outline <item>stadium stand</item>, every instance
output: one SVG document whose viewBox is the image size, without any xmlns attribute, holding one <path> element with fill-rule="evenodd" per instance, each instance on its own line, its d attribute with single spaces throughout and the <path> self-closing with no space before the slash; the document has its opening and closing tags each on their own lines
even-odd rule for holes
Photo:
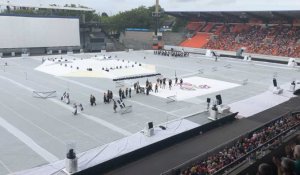
<svg viewBox="0 0 300 175">
<path fill-rule="evenodd" d="M 265 153 L 258 156 L 254 163 L 253 161 L 246 163 L 242 166 L 234 171 L 233 170 L 230 174 L 244 175 L 248 175 L 253 174 L 262 173 L 261 166 L 264 165 L 268 165 L 270 173 L 279 175 L 286 174 L 296 175 L 300 173 L 294 172 L 293 171 L 295 170 L 295 166 L 293 165 L 297 159 L 294 155 L 293 150 L 295 150 L 296 146 L 300 144 L 299 135 L 300 137 L 299 132 L 291 132 L 289 136 L 289 134 L 281 141 L 280 139 L 277 145 L 272 147 L 272 149 L 269 149 L 268 152 L 263 149 L 262 148 L 261 153 Z M 292 166 L 286 166 L 287 162 Z M 243 169 L 242 171 L 239 169 Z"/>
<path fill-rule="evenodd" d="M 246 160 L 253 159 L 255 160 L 257 156 L 261 151 L 262 147 L 265 150 L 274 148 L 274 146 L 278 146 L 282 138 L 278 137 L 286 136 L 292 129 L 293 131 L 299 126 L 300 122 L 299 113 L 289 113 L 272 121 L 242 136 L 236 139 L 232 142 L 228 144 L 223 145 L 209 153 L 199 157 L 195 161 L 194 159 L 192 164 L 183 166 L 181 170 L 165 173 L 165 174 L 188 175 L 194 175 L 221 174 L 227 172 L 232 168 L 236 166 Z"/>
<path fill-rule="evenodd" d="M 191 12 L 188 11 L 184 12 L 166 12 L 170 15 L 181 18 L 189 19 L 191 21 L 185 26 L 187 39 L 178 46 L 197 48 L 218 50 L 234 52 L 243 47 L 246 53 L 262 55 L 292 57 L 300 57 L 299 53 L 300 49 L 299 40 L 300 38 L 299 11 L 292 12 L 282 10 L 284 11 L 264 11 L 258 12 L 254 11 L 248 12 L 238 11 L 234 12 L 220 11 L 215 11 L 209 12 L 205 11 Z M 196 44 L 186 44 L 189 43 L 194 43 L 203 42 L 202 39 L 197 36 L 198 32 L 202 32 L 209 33 L 211 36 L 206 44 L 202 45 Z"/>
<path fill-rule="evenodd" d="M 299 57 L 299 48 L 298 41 L 300 37 L 300 27 L 293 26 L 275 25 L 267 27 L 258 25 L 250 26 L 242 26 L 238 25 L 236 26 L 232 26 L 229 30 L 222 32 L 215 40 L 211 40 L 203 47 L 205 48 L 222 50 L 226 50 L 235 51 L 240 48 L 246 48 L 247 53 L 256 53 L 268 55 L 282 56 Z"/>
<path fill-rule="evenodd" d="M 263 25 L 243 24 L 229 24 L 225 25 L 217 23 L 209 23 L 200 30 L 200 23 L 189 23 L 186 28 L 190 31 L 195 31 L 195 29 L 205 32 L 206 33 L 196 33 L 192 38 L 188 38 L 179 45 L 185 47 L 212 49 L 220 50 L 235 51 L 241 48 L 245 48 L 247 53 L 251 53 L 268 55 L 281 56 L 296 57 L 300 57 L 300 47 L 299 43 L 300 35 L 300 26 L 283 25 L 277 24 L 267 26 Z M 209 36 L 213 35 L 213 37 Z"/>
</svg>

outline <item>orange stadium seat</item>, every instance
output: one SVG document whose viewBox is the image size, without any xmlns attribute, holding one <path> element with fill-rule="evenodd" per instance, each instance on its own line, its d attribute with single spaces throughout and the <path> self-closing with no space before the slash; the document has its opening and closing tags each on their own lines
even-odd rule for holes
<svg viewBox="0 0 300 175">
<path fill-rule="evenodd" d="M 185 47 L 201 48 L 203 46 L 209 41 L 210 35 L 209 33 L 197 33 L 195 36 L 184 41 L 180 44 L 180 46 Z"/>
</svg>

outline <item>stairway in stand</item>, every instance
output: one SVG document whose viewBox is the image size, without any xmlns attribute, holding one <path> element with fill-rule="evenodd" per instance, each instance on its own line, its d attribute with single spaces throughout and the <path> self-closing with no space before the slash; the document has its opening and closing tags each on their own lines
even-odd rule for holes
<svg viewBox="0 0 300 175">
<path fill-rule="evenodd" d="M 209 41 L 210 37 L 211 34 L 207 33 L 197 33 L 196 35 L 191 38 L 189 38 L 184 41 L 180 44 L 180 46 L 185 47 L 200 48 L 205 45 Z"/>
</svg>

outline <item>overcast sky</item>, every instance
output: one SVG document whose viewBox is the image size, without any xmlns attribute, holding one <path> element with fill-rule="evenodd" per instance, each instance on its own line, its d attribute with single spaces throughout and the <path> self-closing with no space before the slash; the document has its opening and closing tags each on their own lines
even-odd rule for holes
<svg viewBox="0 0 300 175">
<path fill-rule="evenodd" d="M 300 0 L 160 0 L 161 6 L 167 11 L 197 11 L 230 10 L 270 10 L 274 9 L 281 10 L 300 10 Z M 53 4 L 57 4 L 61 5 L 68 4 L 80 4 L 94 9 L 98 12 L 106 12 L 110 15 L 115 14 L 120 11 L 124 11 L 136 8 L 142 5 L 146 6 L 150 6 L 155 4 L 155 0 L 9 0 L 10 2 L 28 4 L 33 5 L 37 5 L 44 4 L 42 5 Z M 0 2 L 5 2 L 8 0 L 0 0 Z"/>
</svg>

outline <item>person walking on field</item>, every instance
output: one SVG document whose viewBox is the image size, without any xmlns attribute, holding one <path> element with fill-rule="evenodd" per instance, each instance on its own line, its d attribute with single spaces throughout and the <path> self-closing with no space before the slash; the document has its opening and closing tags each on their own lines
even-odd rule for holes
<svg viewBox="0 0 300 175">
<path fill-rule="evenodd" d="M 169 80 L 169 90 L 171 90 L 172 84 L 172 80 L 170 78 Z"/>
<path fill-rule="evenodd" d="M 131 98 L 131 89 L 130 87 L 128 93 L 129 91 L 129 98 Z"/>
<path fill-rule="evenodd" d="M 128 96 L 128 88 L 126 88 L 125 93 L 126 99 Z"/>
<path fill-rule="evenodd" d="M 155 87 L 155 93 L 158 93 L 158 84 L 156 84 Z"/>
<path fill-rule="evenodd" d="M 73 113 L 74 116 L 77 115 L 77 106 L 75 102 L 73 105 L 73 110 L 74 108 Z"/>
<path fill-rule="evenodd" d="M 115 100 L 113 100 L 113 107 L 114 113 L 118 112 L 116 111 L 117 107 L 117 104 Z"/>
</svg>

